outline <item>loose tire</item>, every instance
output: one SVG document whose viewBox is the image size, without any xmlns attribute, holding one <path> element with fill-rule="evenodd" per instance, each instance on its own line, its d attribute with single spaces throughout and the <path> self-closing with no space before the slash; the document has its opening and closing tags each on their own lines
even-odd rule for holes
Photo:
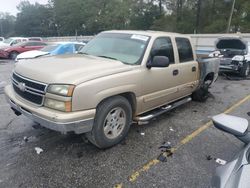
<svg viewBox="0 0 250 188">
<path fill-rule="evenodd" d="M 206 80 L 208 81 L 204 81 L 203 85 L 197 90 L 193 92 L 192 96 L 192 100 L 200 102 L 205 102 L 208 98 L 209 94 L 209 90 L 208 92 L 210 86 L 212 83 L 212 81 L 210 80 Z"/>
<path fill-rule="evenodd" d="M 103 149 L 111 147 L 117 144 L 123 140 L 126 136 L 128 133 L 132 120 L 132 109 L 130 104 L 127 99 L 121 96 L 115 96 L 104 101 L 99 105 L 98 105 L 94 121 L 94 125 L 92 130 L 91 132 L 86 134 L 86 136 L 90 142 L 99 148 Z"/>
<path fill-rule="evenodd" d="M 246 62 L 242 65 L 244 66 L 240 69 L 240 76 L 245 78 L 246 77 L 248 76 L 250 71 L 250 67 L 248 62 Z"/>
<path fill-rule="evenodd" d="M 17 56 L 19 53 L 15 51 L 14 51 L 10 53 L 9 56 L 10 59 L 15 60 Z"/>
</svg>

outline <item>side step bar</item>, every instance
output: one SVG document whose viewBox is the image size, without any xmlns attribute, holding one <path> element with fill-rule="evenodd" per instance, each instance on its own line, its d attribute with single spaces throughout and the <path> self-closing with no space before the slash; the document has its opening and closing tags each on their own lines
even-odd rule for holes
<svg viewBox="0 0 250 188">
<path fill-rule="evenodd" d="M 191 97 L 187 97 L 182 99 L 165 106 L 159 108 L 148 113 L 147 112 L 145 116 L 139 116 L 135 117 L 134 121 L 137 122 L 137 123 L 142 125 L 143 124 L 147 124 L 149 121 L 158 116 L 175 108 L 191 101 L 192 99 Z"/>
</svg>

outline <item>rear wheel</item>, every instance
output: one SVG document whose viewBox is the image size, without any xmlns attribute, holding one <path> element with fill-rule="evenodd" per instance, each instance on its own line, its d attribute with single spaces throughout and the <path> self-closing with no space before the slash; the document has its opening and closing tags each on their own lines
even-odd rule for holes
<svg viewBox="0 0 250 188">
<path fill-rule="evenodd" d="M 244 66 L 240 69 L 240 76 L 243 77 L 247 77 L 248 76 L 250 71 L 250 67 L 248 62 L 246 62 L 242 65 Z"/>
<path fill-rule="evenodd" d="M 9 54 L 9 58 L 13 60 L 16 59 L 16 58 L 19 53 L 15 51 L 14 51 Z"/>
<path fill-rule="evenodd" d="M 130 104 L 126 98 L 120 96 L 116 96 L 108 99 L 101 103 L 97 108 L 96 116 L 95 117 L 94 124 L 93 128 L 91 132 L 86 134 L 86 135 L 90 142 L 100 148 L 107 148 L 113 146 L 117 144 L 125 138 L 129 130 L 132 120 L 132 109 Z"/>
</svg>

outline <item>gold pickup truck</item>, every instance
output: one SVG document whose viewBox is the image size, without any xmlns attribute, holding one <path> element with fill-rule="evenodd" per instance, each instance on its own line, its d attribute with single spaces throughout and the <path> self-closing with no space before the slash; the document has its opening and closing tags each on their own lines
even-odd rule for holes
<svg viewBox="0 0 250 188">
<path fill-rule="evenodd" d="M 205 100 L 207 88 L 218 78 L 219 60 L 214 58 L 197 61 L 189 36 L 173 33 L 146 31 L 107 31 L 99 34 L 84 47 L 78 54 L 47 57 L 29 60 L 17 63 L 12 75 L 12 84 L 5 88 L 6 97 L 16 115 L 24 115 L 43 126 L 64 133 L 73 132 L 77 134 L 86 133 L 87 138 L 95 145 L 100 148 L 110 147 L 120 142 L 127 134 L 132 122 L 146 123 L 154 117 L 192 100 Z"/>
</svg>

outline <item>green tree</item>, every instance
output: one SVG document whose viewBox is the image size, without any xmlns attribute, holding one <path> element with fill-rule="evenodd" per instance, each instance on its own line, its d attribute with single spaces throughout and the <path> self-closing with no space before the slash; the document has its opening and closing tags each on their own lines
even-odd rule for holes
<svg viewBox="0 0 250 188">
<path fill-rule="evenodd" d="M 8 37 L 15 34 L 14 32 L 15 22 L 15 17 L 11 15 L 8 13 L 1 13 L 0 11 L 0 36 Z"/>
<path fill-rule="evenodd" d="M 49 5 L 41 5 L 37 3 L 33 4 L 30 4 L 29 1 L 22 1 L 17 8 L 21 12 L 17 14 L 15 29 L 17 34 L 24 36 L 51 36 L 55 35 L 56 31 L 53 15 L 53 8 Z"/>
</svg>

